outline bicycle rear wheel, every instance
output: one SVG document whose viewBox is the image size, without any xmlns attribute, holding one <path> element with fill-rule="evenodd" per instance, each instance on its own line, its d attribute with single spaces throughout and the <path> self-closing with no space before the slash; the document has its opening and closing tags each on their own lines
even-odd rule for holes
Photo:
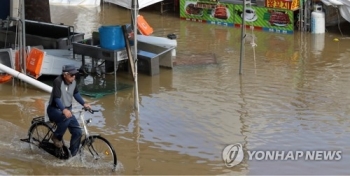
<svg viewBox="0 0 350 176">
<path fill-rule="evenodd" d="M 53 130 L 54 130 L 48 123 L 41 121 L 43 122 L 37 122 L 33 123 L 29 130 L 29 143 L 31 150 L 37 149 L 38 148 L 42 149 L 54 156 L 60 159 L 68 159 L 70 155 L 68 149 L 65 145 L 61 148 L 57 148 L 50 140 L 53 134 Z"/>
<path fill-rule="evenodd" d="M 95 136 L 91 136 L 88 138 L 83 140 L 82 145 L 80 152 L 83 161 L 85 161 L 93 167 L 112 169 L 112 171 L 115 171 L 117 164 L 117 158 L 116 153 L 114 149 L 107 139 L 104 138 L 100 136 L 94 135 Z"/>
<path fill-rule="evenodd" d="M 30 148 L 32 149 L 36 148 L 40 148 L 40 144 L 43 142 L 48 142 L 50 139 L 52 134 L 52 130 L 50 126 L 47 123 L 43 122 L 37 122 L 32 124 L 29 130 L 29 135 L 28 133 L 29 138 Z"/>
</svg>

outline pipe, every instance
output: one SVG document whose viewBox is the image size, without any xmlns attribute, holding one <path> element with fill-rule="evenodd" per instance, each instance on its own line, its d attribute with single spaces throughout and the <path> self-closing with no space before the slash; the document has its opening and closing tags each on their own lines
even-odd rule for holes
<svg viewBox="0 0 350 176">
<path fill-rule="evenodd" d="M 26 55 L 25 51 L 26 45 L 26 36 L 25 19 L 25 0 L 22 0 L 21 3 L 22 3 L 21 8 L 21 19 L 22 29 L 21 27 L 22 31 L 22 45 L 20 49 L 21 49 L 22 60 L 23 64 L 23 68 L 24 68 L 23 70 L 26 75 Z"/>
<path fill-rule="evenodd" d="M 0 70 L 2 70 L 7 73 L 15 77 L 37 87 L 49 93 L 51 93 L 52 89 L 52 87 L 28 76 L 17 71 L 13 69 L 2 64 L 0 64 Z"/>
</svg>

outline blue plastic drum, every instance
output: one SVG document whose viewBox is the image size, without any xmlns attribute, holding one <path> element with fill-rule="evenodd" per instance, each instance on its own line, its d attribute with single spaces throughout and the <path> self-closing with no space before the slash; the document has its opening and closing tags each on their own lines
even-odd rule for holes
<svg viewBox="0 0 350 176">
<path fill-rule="evenodd" d="M 121 49 L 125 48 L 125 43 L 123 31 L 121 26 L 119 25 L 115 25 L 113 26 L 101 26 L 99 29 L 100 40 L 100 44 L 101 48 L 113 50 Z"/>
</svg>

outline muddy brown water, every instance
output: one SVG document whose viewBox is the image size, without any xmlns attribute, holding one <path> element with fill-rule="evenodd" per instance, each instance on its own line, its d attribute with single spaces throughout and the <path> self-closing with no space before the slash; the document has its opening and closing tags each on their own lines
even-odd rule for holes
<svg viewBox="0 0 350 176">
<path fill-rule="evenodd" d="M 161 16 L 158 12 L 142 11 L 140 12 L 154 29 L 154 35 L 164 37 L 170 33 L 175 33 L 178 37 L 177 55 L 181 63 L 172 69 L 161 69 L 160 74 L 152 77 L 139 73 L 140 110 L 138 115 L 133 108 L 133 91 L 131 77 L 126 73 L 119 73 L 117 78 L 119 83 L 131 85 L 117 93 L 99 98 L 84 97 L 96 108 L 103 111 L 92 116 L 94 120 L 90 128 L 93 132 L 99 133 L 111 141 L 118 154 L 118 171 L 113 173 L 86 165 L 75 159 L 61 161 L 41 151 L 31 151 L 27 144 L 18 140 L 26 136 L 31 119 L 44 113 L 44 104 L 49 98 L 48 94 L 32 86 L 16 81 L 0 84 L 0 139 L 0 174 L 132 174 L 208 174 L 212 175 L 225 174 L 262 174 L 266 175 L 279 174 L 350 174 L 348 167 L 350 155 L 349 138 L 350 116 L 350 81 L 350 47 L 349 30 L 343 30 L 343 37 L 336 28 L 316 37 L 308 33 L 288 35 L 247 30 L 248 35 L 243 66 L 243 74 L 239 75 L 240 29 L 185 21 L 170 13 Z M 106 5 L 98 8 L 51 6 L 51 18 L 54 23 L 63 23 L 75 26 L 75 30 L 86 34 L 86 39 L 101 25 L 130 23 L 130 11 L 113 5 Z M 342 157 L 341 161 L 260 161 L 244 159 L 242 163 L 232 168 L 226 167 L 222 159 L 222 151 L 227 144 L 241 143 L 245 151 L 250 150 L 278 150 L 282 151 L 311 150 L 342 150 Z M 108 74 L 104 80 L 113 81 L 114 77 Z M 185 58 L 193 58 L 189 65 L 184 63 Z M 256 47 L 251 46 L 253 35 Z M 206 61 L 202 63 L 198 62 L 201 58 Z M 339 38 L 338 43 L 333 38 Z"/>
</svg>

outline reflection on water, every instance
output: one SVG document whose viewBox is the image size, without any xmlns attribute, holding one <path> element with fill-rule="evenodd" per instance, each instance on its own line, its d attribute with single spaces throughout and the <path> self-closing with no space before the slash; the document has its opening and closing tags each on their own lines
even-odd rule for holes
<svg viewBox="0 0 350 176">
<path fill-rule="evenodd" d="M 337 33 L 327 33 L 317 38 L 310 34 L 281 35 L 247 29 L 248 37 L 245 44 L 245 57 L 243 61 L 243 75 L 238 75 L 240 50 L 240 29 L 217 26 L 180 20 L 170 14 L 162 16 L 154 12 L 140 11 L 155 31 L 154 36 L 165 36 L 170 33 L 175 33 L 178 37 L 178 54 L 184 56 L 198 56 L 215 55 L 217 61 L 211 64 L 179 65 L 172 69 L 161 69 L 160 74 L 152 77 L 139 74 L 140 113 L 136 115 L 133 106 L 133 89 L 124 89 L 100 98 L 85 97 L 93 106 L 102 111 L 93 115 L 93 122 L 90 127 L 93 132 L 100 133 L 110 141 L 117 151 L 119 161 L 123 167 L 122 174 L 264 174 L 349 174 L 347 167 L 349 159 L 349 108 L 350 98 L 348 77 L 350 76 L 350 43 L 345 38 L 335 43 L 334 38 L 341 38 Z M 49 95 L 31 86 L 23 87 L 23 83 L 15 83 L 14 88 L 11 83 L 0 84 L 1 110 L 0 136 L 2 140 L 0 147 L 3 158 L 0 167 L 7 174 L 34 174 L 49 173 L 62 174 L 62 167 L 69 174 L 91 174 L 92 170 L 63 164 L 56 169 L 58 161 L 41 153 L 28 153 L 27 148 L 18 142 L 26 134 L 31 118 L 44 113 L 43 102 L 48 101 Z M 239 165 L 232 168 L 226 168 L 221 158 L 221 152 L 227 144 L 242 143 L 244 150 L 343 150 L 342 161 L 333 162 L 325 161 L 251 161 L 245 160 Z M 74 25 L 77 31 L 86 33 L 87 37 L 102 24 L 121 24 L 130 22 L 130 11 L 111 5 L 106 5 L 96 9 L 59 6 L 51 6 L 52 21 L 56 23 L 62 22 L 69 25 Z M 117 79 L 118 83 L 134 85 L 129 73 L 119 72 Z M 105 80 L 113 82 L 113 76 L 104 78 L 84 80 L 84 84 L 94 81 L 103 87 Z M 253 48 L 252 41 L 258 45 Z"/>
</svg>

